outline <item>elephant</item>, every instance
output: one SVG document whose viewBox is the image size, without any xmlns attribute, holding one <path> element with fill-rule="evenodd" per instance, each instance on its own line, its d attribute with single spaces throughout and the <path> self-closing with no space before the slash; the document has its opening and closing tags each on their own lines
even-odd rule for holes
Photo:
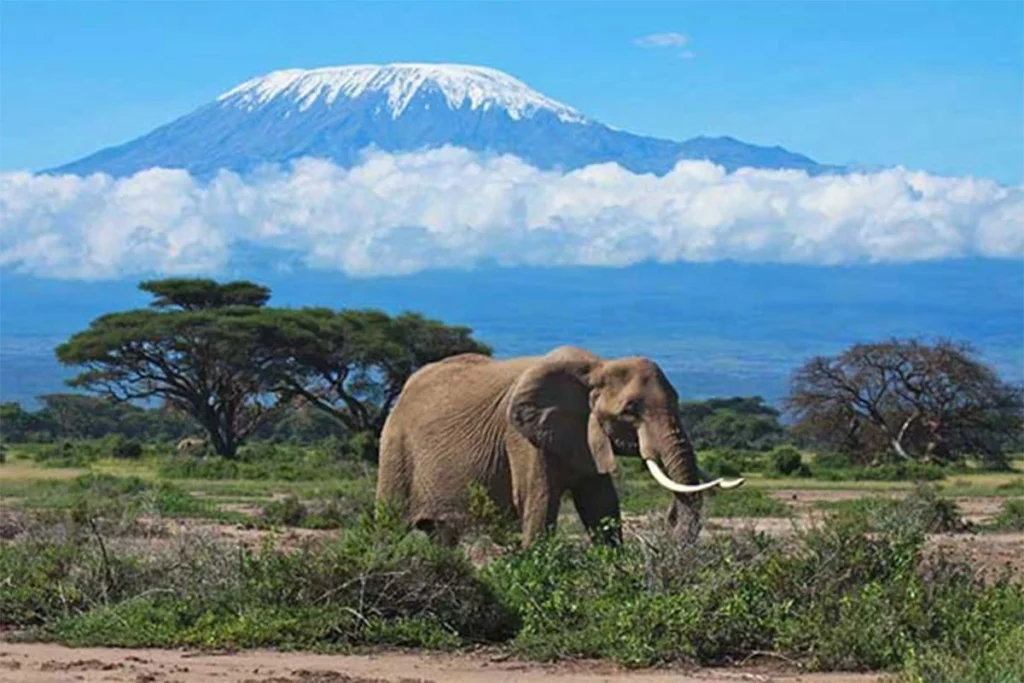
<svg viewBox="0 0 1024 683">
<path fill-rule="evenodd" d="M 612 479 L 617 467 L 615 455 L 641 457 L 653 479 L 675 495 L 667 515 L 674 536 L 682 543 L 692 542 L 700 532 L 702 493 L 713 488 L 733 489 L 745 480 L 711 479 L 698 468 L 692 444 L 679 418 L 677 393 L 657 364 L 643 356 L 604 359 L 585 349 L 567 345 L 554 348 L 544 355 L 499 359 L 476 353 L 464 353 L 422 366 L 409 376 L 384 424 L 380 439 L 376 501 L 378 511 L 386 506 L 395 509 L 406 523 L 427 533 L 437 542 L 448 547 L 458 544 L 470 485 L 481 485 L 499 509 L 519 522 L 523 547 L 556 528 L 561 499 L 569 491 L 581 521 L 595 542 L 622 543 L 620 504 Z"/>
</svg>

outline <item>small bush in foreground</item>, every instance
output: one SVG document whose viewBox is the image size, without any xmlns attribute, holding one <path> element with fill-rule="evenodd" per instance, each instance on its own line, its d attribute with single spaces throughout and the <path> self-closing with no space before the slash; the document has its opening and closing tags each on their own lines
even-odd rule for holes
<svg viewBox="0 0 1024 683">
<path fill-rule="evenodd" d="M 440 548 L 420 536 L 404 534 L 394 521 L 375 523 L 367 515 L 335 542 L 289 552 L 276 551 L 268 544 L 258 551 L 192 542 L 165 556 L 112 555 L 79 527 L 58 541 L 10 544 L 0 548 L 0 581 L 11 581 L 17 588 L 0 596 L 0 612 L 10 626 L 42 626 L 35 636 L 78 645 L 172 646 L 315 647 L 376 643 L 445 648 L 463 643 L 500 641 L 513 635 L 518 621 L 475 575 L 471 565 L 459 552 Z"/>
<path fill-rule="evenodd" d="M 891 678 L 894 683 L 1018 683 L 1024 679 L 1024 625 L 1019 625 L 1003 635 L 994 637 L 990 643 L 980 650 L 953 653 L 932 648 L 920 652 L 916 650 L 912 651 L 900 674 Z"/>
<path fill-rule="evenodd" d="M 513 546 L 481 569 L 474 569 L 461 551 L 442 548 L 407 530 L 390 514 L 364 515 L 335 539 L 288 551 L 231 547 L 192 536 L 159 551 L 123 543 L 103 542 L 92 519 L 77 516 L 58 533 L 6 542 L 0 552 L 0 610 L 6 625 L 35 627 L 30 636 L 77 645 L 329 648 L 382 644 L 445 648 L 483 642 L 510 644 L 518 653 L 531 658 L 603 657 L 634 667 L 680 660 L 710 664 L 735 663 L 759 652 L 772 652 L 817 670 L 891 670 L 924 677 L 953 666 L 959 653 L 985 653 L 969 664 L 975 676 L 1014 670 L 998 662 L 1019 643 L 1001 641 L 1024 621 L 1024 586 L 1003 579 L 982 583 L 971 564 L 924 552 L 925 535 L 935 516 L 907 512 L 934 503 L 927 491 L 883 522 L 852 511 L 839 513 L 820 526 L 781 540 L 758 534 L 702 537 L 695 545 L 679 546 L 665 528 L 612 549 L 555 534 L 524 550 Z"/>
</svg>

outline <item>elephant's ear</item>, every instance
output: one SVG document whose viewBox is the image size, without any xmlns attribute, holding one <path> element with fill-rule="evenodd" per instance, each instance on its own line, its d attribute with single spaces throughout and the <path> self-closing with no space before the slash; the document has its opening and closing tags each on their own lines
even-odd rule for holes
<svg viewBox="0 0 1024 683">
<path fill-rule="evenodd" d="M 616 468 L 611 444 L 590 408 L 590 387 L 586 378 L 594 363 L 586 361 L 555 360 L 541 363 L 522 374 L 513 389 L 508 411 L 509 422 L 532 444 L 543 451 L 567 458 L 574 470 L 607 473 Z"/>
</svg>

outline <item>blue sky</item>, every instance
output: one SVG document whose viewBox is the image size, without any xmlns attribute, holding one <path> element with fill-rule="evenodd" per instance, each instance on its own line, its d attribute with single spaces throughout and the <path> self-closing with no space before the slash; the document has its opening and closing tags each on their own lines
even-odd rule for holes
<svg viewBox="0 0 1024 683">
<path fill-rule="evenodd" d="M 1008 1 L 916 2 L 576 2 L 323 3 L 315 2 L 33 2 L 4 0 L 0 16 L 0 169 L 39 170 L 133 138 L 209 100 L 243 80 L 277 68 L 402 61 L 442 61 L 481 64 L 505 70 L 544 93 L 606 123 L 638 133 L 681 139 L 701 134 L 726 134 L 760 144 L 779 144 L 826 162 L 896 163 L 937 173 L 986 176 L 1009 184 L 1024 181 L 1024 3 Z M 646 47 L 636 43 L 643 35 L 683 34 L 688 40 L 661 39 Z"/>
</svg>

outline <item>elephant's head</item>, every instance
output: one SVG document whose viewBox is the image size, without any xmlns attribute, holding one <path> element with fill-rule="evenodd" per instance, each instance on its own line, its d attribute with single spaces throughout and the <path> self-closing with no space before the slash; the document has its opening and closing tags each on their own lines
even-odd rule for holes
<svg viewBox="0 0 1024 683">
<path fill-rule="evenodd" d="M 649 472 L 657 482 L 676 495 L 668 517 L 678 538 L 692 541 L 700 531 L 701 492 L 714 488 L 732 489 L 742 484 L 744 479 L 702 481 L 692 445 L 679 417 L 677 393 L 656 363 L 646 358 L 634 357 L 605 360 L 576 347 L 560 347 L 543 357 L 538 363 L 522 374 L 513 389 L 508 413 L 510 421 L 531 443 L 565 461 L 563 468 L 570 478 L 614 472 L 616 454 L 642 457 Z"/>
</svg>

